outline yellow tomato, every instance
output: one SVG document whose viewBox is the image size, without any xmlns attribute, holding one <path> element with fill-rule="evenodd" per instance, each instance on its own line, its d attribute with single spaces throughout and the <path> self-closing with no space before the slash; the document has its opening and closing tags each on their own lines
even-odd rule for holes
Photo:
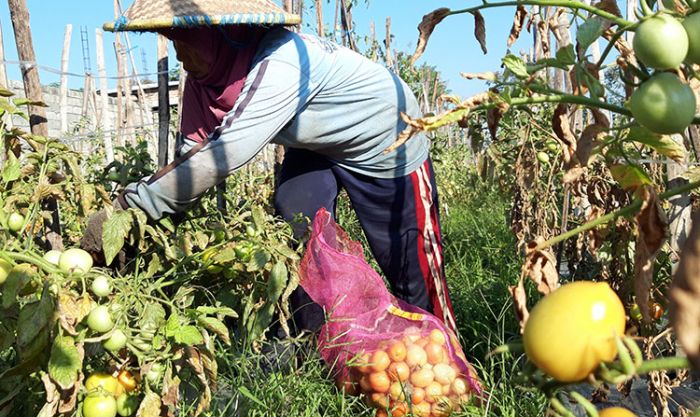
<svg viewBox="0 0 700 417">
<path fill-rule="evenodd" d="M 622 407 L 610 407 L 599 411 L 599 417 L 637 417 L 634 413 Z"/>
<path fill-rule="evenodd" d="M 123 393 L 123 387 L 119 383 L 116 377 L 105 373 L 95 373 L 90 375 L 85 382 L 85 388 L 89 393 L 93 393 L 103 391 L 117 397 Z"/>
<path fill-rule="evenodd" d="M 534 307 L 526 324 L 523 337 L 524 345 L 528 358 L 544 372 L 562 382 L 572 382 L 582 380 L 598 367 L 601 362 L 613 360 L 617 353 L 615 338 L 624 334 L 625 326 L 625 310 L 620 300 L 607 283 L 599 283 L 587 281 L 579 281 L 564 285 L 544 298 Z"/>
</svg>

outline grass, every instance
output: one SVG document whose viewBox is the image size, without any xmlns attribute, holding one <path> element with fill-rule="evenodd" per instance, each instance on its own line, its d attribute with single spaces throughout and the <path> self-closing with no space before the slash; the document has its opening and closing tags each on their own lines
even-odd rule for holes
<svg viewBox="0 0 700 417">
<path fill-rule="evenodd" d="M 442 203 L 449 205 L 449 211 L 442 216 L 445 255 L 447 276 L 464 350 L 470 360 L 477 369 L 490 395 L 483 407 L 467 410 L 454 416 L 478 416 L 531 417 L 543 415 L 547 401 L 539 394 L 523 390 L 514 383 L 522 358 L 505 355 L 487 355 L 495 347 L 519 337 L 517 321 L 514 316 L 507 286 L 515 282 L 519 271 L 519 260 L 516 255 L 514 240 L 508 226 L 506 200 L 495 191 L 471 189 L 468 195 L 463 194 Z M 213 406 L 206 416 L 373 416 L 374 412 L 363 405 L 359 398 L 344 396 L 334 386 L 326 368 L 318 355 L 311 349 L 295 358 L 283 359 L 284 369 L 270 370 L 265 366 L 263 355 L 234 348 L 219 360 L 219 391 L 214 396 Z M 357 223 L 341 204 L 340 223 L 352 234 L 362 241 Z"/>
</svg>

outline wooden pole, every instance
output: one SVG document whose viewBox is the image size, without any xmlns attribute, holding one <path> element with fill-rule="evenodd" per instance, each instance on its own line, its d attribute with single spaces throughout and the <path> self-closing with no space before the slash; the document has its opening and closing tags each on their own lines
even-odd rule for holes
<svg viewBox="0 0 700 417">
<path fill-rule="evenodd" d="M 0 23 L 0 87 L 6 89 L 10 89 L 5 65 L 4 62 L 5 58 L 4 49 L 4 44 L 2 34 L 2 27 Z M 4 165 L 6 159 L 6 155 L 7 149 L 11 146 L 9 142 L 9 136 L 6 143 L 0 142 L 0 169 L 2 169 Z M 12 117 L 9 115 L 5 115 L 2 119 L 2 123 L 3 123 L 10 128 L 12 128 Z"/>
<path fill-rule="evenodd" d="M 63 48 L 61 60 L 60 94 L 60 112 L 61 132 L 63 133 L 68 131 L 68 77 L 67 73 L 69 68 L 70 45 L 72 32 L 72 24 L 67 24 L 65 28 Z"/>
<path fill-rule="evenodd" d="M 322 0 L 315 0 L 315 4 L 317 21 L 317 30 L 318 36 L 322 38 L 324 37 L 323 18 Z"/>
<path fill-rule="evenodd" d="M 370 21 L 370 57 L 373 62 L 376 62 L 378 57 L 377 56 L 377 51 L 376 34 L 375 25 L 374 21 Z"/>
<path fill-rule="evenodd" d="M 338 23 L 339 19 L 340 1 L 342 0 L 336 0 L 335 15 L 334 14 L 333 29 L 333 41 L 337 43 L 338 29 L 339 25 Z M 341 36 L 342 44 L 345 45 L 345 38 Z"/>
<path fill-rule="evenodd" d="M 158 142 L 158 165 L 162 167 L 168 164 L 168 144 L 170 117 L 168 66 L 168 39 L 161 35 L 157 35 L 157 51 L 158 63 L 157 67 L 158 75 L 158 123 L 159 127 Z"/>
<path fill-rule="evenodd" d="M 352 22 L 351 3 L 347 3 L 346 0 L 341 0 L 341 17 L 344 34 L 347 38 L 347 44 L 349 48 L 355 51 L 358 51 L 352 32 Z"/>
<path fill-rule="evenodd" d="M 393 66 L 392 54 L 391 45 L 391 17 L 387 16 L 386 19 L 386 27 L 385 48 L 386 66 L 391 69 Z"/>
<path fill-rule="evenodd" d="M 108 86 L 106 72 L 103 39 L 103 30 L 98 28 L 95 32 L 96 40 L 96 55 L 98 72 L 100 89 L 100 124 L 103 132 L 103 137 L 105 152 L 106 163 L 109 164 L 114 160 L 114 152 L 112 140 L 112 128 L 111 120 L 109 116 L 109 109 Z"/>
<path fill-rule="evenodd" d="M 30 100 L 35 101 L 42 101 L 42 93 L 38 69 L 35 64 L 36 60 L 32 40 L 29 16 L 25 0 L 8 0 L 11 18 L 13 26 L 18 54 L 19 59 L 26 63 L 21 65 L 21 69 L 26 97 Z M 28 107 L 30 120 L 29 121 L 32 134 L 44 136 L 48 136 L 48 126 L 45 108 L 40 106 L 30 105 Z"/>
</svg>

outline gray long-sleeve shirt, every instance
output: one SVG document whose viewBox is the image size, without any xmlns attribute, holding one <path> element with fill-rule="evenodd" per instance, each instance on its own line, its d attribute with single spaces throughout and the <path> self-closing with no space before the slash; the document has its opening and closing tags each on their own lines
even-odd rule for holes
<svg viewBox="0 0 700 417">
<path fill-rule="evenodd" d="M 200 144 L 187 143 L 185 155 L 147 179 L 129 185 L 119 199 L 121 204 L 142 209 L 153 219 L 183 210 L 203 193 L 250 160 L 270 142 L 313 151 L 350 170 L 376 178 L 393 178 L 407 175 L 419 167 L 428 156 L 428 140 L 422 135 L 418 135 L 394 151 L 385 154 L 384 150 L 392 144 L 406 125 L 400 118 L 400 111 L 414 117 L 421 116 L 417 101 L 407 85 L 387 69 L 346 48 L 313 36 L 296 34 L 280 27 L 272 30 L 262 39 L 241 93 L 233 108 L 206 141 Z"/>
</svg>

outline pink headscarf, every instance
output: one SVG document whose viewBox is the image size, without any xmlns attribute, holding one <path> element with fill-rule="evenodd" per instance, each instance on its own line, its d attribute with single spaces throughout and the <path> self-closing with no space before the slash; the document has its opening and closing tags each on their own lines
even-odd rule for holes
<svg viewBox="0 0 700 417">
<path fill-rule="evenodd" d="M 201 78 L 187 77 L 183 98 L 183 110 L 180 129 L 185 137 L 198 142 L 205 140 L 214 129 L 221 124 L 224 117 L 233 107 L 243 87 L 259 42 L 266 29 L 262 27 L 250 26 L 230 26 L 226 27 L 212 27 L 164 30 L 159 33 L 173 40 L 177 40 L 192 46 L 209 66 L 208 74 Z"/>
</svg>

